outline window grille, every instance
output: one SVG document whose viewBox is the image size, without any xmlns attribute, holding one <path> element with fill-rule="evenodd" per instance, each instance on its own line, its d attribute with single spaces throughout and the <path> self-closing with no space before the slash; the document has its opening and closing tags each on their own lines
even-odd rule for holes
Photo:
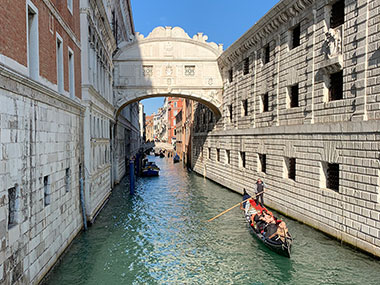
<svg viewBox="0 0 380 285">
<path fill-rule="evenodd" d="M 330 24 L 330 28 L 335 28 L 343 24 L 344 24 L 344 11 L 345 5 L 344 0 L 339 0 L 332 5 L 331 9 Z"/>
<path fill-rule="evenodd" d="M 329 75 L 331 76 L 330 77 L 329 90 L 329 99 L 330 101 L 339 100 L 343 99 L 343 71 L 340 71 Z"/>
<path fill-rule="evenodd" d="M 143 73 L 144 77 L 152 77 L 153 73 L 153 66 L 151 65 L 144 65 L 143 68 Z"/>
<path fill-rule="evenodd" d="M 191 76 L 191 77 L 195 76 L 195 66 L 185 66 L 185 76 Z"/>
<path fill-rule="evenodd" d="M 249 59 L 248 57 L 244 59 L 243 68 L 243 74 L 245 75 L 249 73 Z"/>
<path fill-rule="evenodd" d="M 292 48 L 295 48 L 299 46 L 300 44 L 300 24 L 299 24 L 293 28 L 292 33 Z"/>
</svg>

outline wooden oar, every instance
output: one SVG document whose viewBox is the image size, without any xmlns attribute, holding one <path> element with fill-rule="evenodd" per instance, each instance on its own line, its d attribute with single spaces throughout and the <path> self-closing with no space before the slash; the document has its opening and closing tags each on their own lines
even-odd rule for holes
<svg viewBox="0 0 380 285">
<path fill-rule="evenodd" d="M 212 221 L 217 218 L 233 209 L 238 206 L 242 203 L 243 203 L 249 200 L 254 198 L 259 195 L 260 195 L 266 191 L 267 190 L 262 190 L 264 191 L 260 192 L 241 202 L 222 212 L 216 216 L 206 221 L 208 222 Z"/>
</svg>

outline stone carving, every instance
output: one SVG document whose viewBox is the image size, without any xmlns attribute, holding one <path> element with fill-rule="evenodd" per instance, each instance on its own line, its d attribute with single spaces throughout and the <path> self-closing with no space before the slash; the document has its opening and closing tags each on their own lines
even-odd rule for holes
<svg viewBox="0 0 380 285">
<path fill-rule="evenodd" d="M 208 85 L 211 85 L 209 86 L 213 85 L 213 78 L 209 78 L 208 81 Z"/>
<path fill-rule="evenodd" d="M 324 161 L 331 163 L 339 163 L 339 158 L 340 156 L 338 150 L 339 147 L 338 142 L 334 141 L 329 141 L 331 142 L 324 142 L 323 144 L 323 148 L 321 151 L 321 160 Z"/>
<path fill-rule="evenodd" d="M 144 65 L 143 68 L 143 73 L 144 77 L 152 77 L 153 73 L 153 66 L 151 65 Z"/>
<path fill-rule="evenodd" d="M 291 158 L 289 157 L 295 157 L 295 149 L 293 143 L 291 141 L 287 141 L 285 142 L 284 151 L 284 156 Z"/>
<path fill-rule="evenodd" d="M 333 29 L 330 28 L 328 32 L 327 31 L 325 35 L 326 37 L 324 44 L 323 45 L 323 50 L 327 58 L 331 58 L 341 54 L 342 52 L 341 28 Z"/>
<path fill-rule="evenodd" d="M 166 67 L 166 75 L 168 76 L 172 75 L 173 71 L 172 65 L 171 67 L 170 65 Z"/>
</svg>

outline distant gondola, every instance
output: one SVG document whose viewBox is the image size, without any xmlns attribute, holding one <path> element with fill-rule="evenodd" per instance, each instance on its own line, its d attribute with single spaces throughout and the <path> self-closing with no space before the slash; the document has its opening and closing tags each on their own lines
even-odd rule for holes
<svg viewBox="0 0 380 285">
<path fill-rule="evenodd" d="M 173 163 L 178 163 L 180 160 L 180 158 L 178 154 L 176 152 L 176 154 L 173 158 Z"/>
<path fill-rule="evenodd" d="M 159 174 L 160 168 L 154 163 L 156 162 L 150 162 L 148 161 L 142 169 L 142 175 L 145 176 L 158 176 Z"/>
<path fill-rule="evenodd" d="M 281 255 L 288 257 L 290 257 L 292 244 L 292 239 L 289 233 L 289 237 L 285 237 L 283 242 L 280 238 L 279 238 L 275 240 L 267 238 L 265 235 L 265 232 L 260 232 L 251 222 L 251 216 L 245 212 L 245 218 L 248 225 L 252 233 L 269 248 L 275 252 Z M 270 212 L 265 208 L 258 205 L 254 200 L 250 200 L 245 203 L 251 203 L 251 205 L 255 208 L 257 212 L 261 212 L 264 209 L 268 211 L 266 212 Z M 249 198 L 250 196 L 245 192 L 243 197 L 243 201 Z"/>
</svg>

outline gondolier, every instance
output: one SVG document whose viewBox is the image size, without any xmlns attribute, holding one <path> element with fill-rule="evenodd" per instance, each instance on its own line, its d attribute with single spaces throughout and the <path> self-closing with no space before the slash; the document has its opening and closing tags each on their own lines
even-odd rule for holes
<svg viewBox="0 0 380 285">
<path fill-rule="evenodd" d="M 262 178 L 258 178 L 256 183 L 254 185 L 254 191 L 257 196 L 256 197 L 256 201 L 257 201 L 262 205 L 260 206 L 264 207 L 264 203 L 263 192 L 267 187 L 265 183 L 260 179 Z M 262 193 L 258 195 L 257 195 L 258 193 Z"/>
</svg>

